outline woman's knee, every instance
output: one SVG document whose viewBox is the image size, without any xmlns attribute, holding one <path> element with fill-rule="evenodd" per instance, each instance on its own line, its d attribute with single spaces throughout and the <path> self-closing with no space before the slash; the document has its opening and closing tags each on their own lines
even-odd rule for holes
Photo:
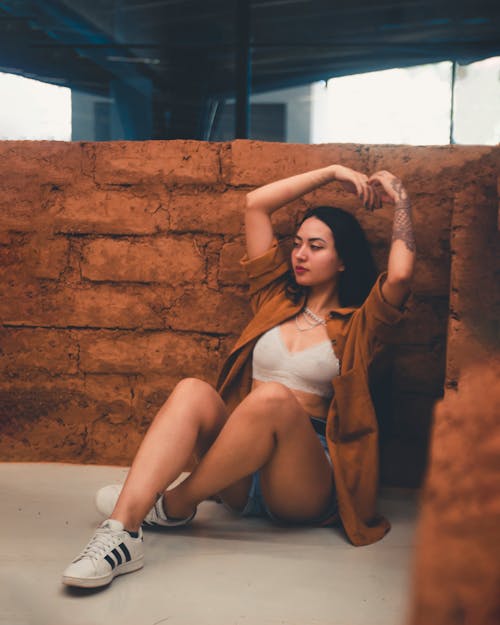
<svg viewBox="0 0 500 625">
<path fill-rule="evenodd" d="M 184 395 L 189 398 L 203 398 L 215 395 L 217 394 L 214 388 L 208 383 L 200 379 L 192 377 L 184 378 L 177 383 L 172 393 Z"/>
<path fill-rule="evenodd" d="M 225 417 L 225 407 L 221 398 L 215 389 L 208 383 L 200 379 L 194 378 L 185 378 L 177 383 L 170 396 L 163 406 L 158 416 L 165 415 L 177 416 L 183 419 L 191 419 L 195 421 L 197 425 L 211 428 L 212 424 L 219 421 Z"/>
<path fill-rule="evenodd" d="M 263 421 L 272 425 L 274 429 L 281 429 L 295 426 L 299 422 L 303 421 L 304 417 L 304 411 L 294 395 L 286 386 L 277 382 L 266 382 L 258 386 L 250 395 L 248 399 L 251 403 L 250 410 L 251 414 L 254 419 L 262 419 Z"/>
</svg>

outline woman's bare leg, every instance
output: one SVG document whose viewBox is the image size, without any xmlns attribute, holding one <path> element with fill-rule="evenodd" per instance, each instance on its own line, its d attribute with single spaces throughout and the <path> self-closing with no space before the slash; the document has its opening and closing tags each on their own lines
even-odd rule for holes
<svg viewBox="0 0 500 625">
<path fill-rule="evenodd" d="M 298 521 L 316 517 L 325 511 L 331 500 L 333 481 L 331 466 L 304 410 L 290 391 L 282 385 L 275 383 L 268 383 L 260 386 L 246 397 L 244 401 L 237 407 L 200 463 L 187 479 L 175 488 L 165 493 L 166 510 L 170 515 L 181 518 L 189 516 L 200 502 L 215 493 L 220 493 L 224 501 L 237 510 L 244 506 L 250 482 L 245 477 L 262 467 L 262 484 L 266 502 L 274 514 L 280 518 Z"/>
<path fill-rule="evenodd" d="M 177 478 L 184 468 L 195 450 L 201 455 L 209 448 L 222 428 L 227 418 L 226 408 L 221 398 L 210 385 L 200 380 L 189 378 L 180 382 L 155 417 L 138 450 L 111 518 L 120 520 L 128 530 L 137 530 L 146 515 L 167 486 Z"/>
</svg>

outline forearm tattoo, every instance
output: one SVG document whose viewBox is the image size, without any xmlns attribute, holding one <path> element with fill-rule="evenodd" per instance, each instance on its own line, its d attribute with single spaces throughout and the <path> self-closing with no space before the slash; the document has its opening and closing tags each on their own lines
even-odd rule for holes
<svg viewBox="0 0 500 625">
<path fill-rule="evenodd" d="M 409 198 L 400 180 L 395 180 L 390 183 L 397 196 L 395 207 L 393 226 L 392 241 L 402 240 L 410 252 L 415 252 L 416 246 L 411 217 L 411 206 Z"/>
</svg>

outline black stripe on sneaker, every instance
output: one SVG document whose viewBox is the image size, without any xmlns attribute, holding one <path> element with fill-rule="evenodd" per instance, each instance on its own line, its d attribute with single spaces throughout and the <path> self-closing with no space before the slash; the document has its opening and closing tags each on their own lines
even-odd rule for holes
<svg viewBox="0 0 500 625">
<path fill-rule="evenodd" d="M 113 549 L 111 553 L 115 556 L 117 563 L 117 565 L 120 565 L 122 562 L 122 558 L 120 554 L 117 550 L 116 548 L 114 549 Z"/>
<path fill-rule="evenodd" d="M 122 542 L 119 546 L 123 553 L 127 562 L 128 562 L 131 560 L 131 556 L 129 551 L 125 544 Z"/>
<path fill-rule="evenodd" d="M 109 563 L 112 569 L 113 570 L 116 566 L 116 564 L 114 560 L 108 555 L 106 555 L 104 559 Z"/>
</svg>

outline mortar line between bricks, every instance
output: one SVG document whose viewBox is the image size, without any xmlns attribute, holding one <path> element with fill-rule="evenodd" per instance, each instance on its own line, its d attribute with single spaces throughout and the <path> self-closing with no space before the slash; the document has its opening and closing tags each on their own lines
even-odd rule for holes
<svg viewBox="0 0 500 625">
<path fill-rule="evenodd" d="M 170 333 L 182 335 L 195 335 L 200 337 L 215 338 L 233 337 L 236 341 L 237 335 L 230 332 L 201 332 L 197 330 L 174 329 L 170 327 L 160 328 L 121 327 L 117 326 L 113 327 L 93 326 L 62 326 L 40 325 L 1 324 L 0 328 L 21 329 L 31 329 L 35 330 L 39 329 L 48 330 L 75 331 L 83 331 L 124 332 L 137 332 L 143 334 L 152 334 L 169 332 Z"/>
</svg>

